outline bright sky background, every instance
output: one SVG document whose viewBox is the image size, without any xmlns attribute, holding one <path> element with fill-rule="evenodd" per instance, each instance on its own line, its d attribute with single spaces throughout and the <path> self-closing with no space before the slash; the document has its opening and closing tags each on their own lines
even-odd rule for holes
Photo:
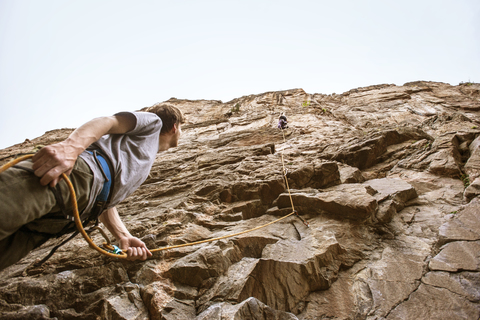
<svg viewBox="0 0 480 320">
<path fill-rule="evenodd" d="M 81 0 L 0 0 L 0 149 L 41 135 L 47 130 L 77 127 L 92 118 L 125 110 L 134 110 L 175 97 L 181 99 L 210 99 L 226 101 L 246 95 L 301 87 L 308 93 L 341 93 L 357 87 L 386 83 L 402 84 L 418 80 L 440 81 L 456 85 L 460 82 L 480 82 L 480 0 L 406 0 L 402 1 L 378 0 L 243 1 Z"/>
</svg>

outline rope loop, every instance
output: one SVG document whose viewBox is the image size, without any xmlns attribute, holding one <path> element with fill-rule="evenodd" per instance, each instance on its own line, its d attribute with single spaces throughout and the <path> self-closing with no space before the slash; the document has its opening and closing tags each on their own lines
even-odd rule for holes
<svg viewBox="0 0 480 320">
<path fill-rule="evenodd" d="M 61 176 L 65 181 L 71 194 L 71 204 L 73 212 L 74 220 L 76 226 L 78 231 L 79 231 L 90 246 L 90 247 L 103 254 L 111 257 L 118 258 L 127 258 L 127 254 L 123 252 L 120 255 L 111 253 L 97 246 L 88 235 L 84 228 L 81 220 L 79 214 L 77 202 L 76 195 L 73 185 L 68 177 L 64 172 Z M 9 168 L 18 163 L 33 157 L 33 154 L 29 154 L 17 158 L 4 165 L 0 169 L 0 174 Z"/>
</svg>

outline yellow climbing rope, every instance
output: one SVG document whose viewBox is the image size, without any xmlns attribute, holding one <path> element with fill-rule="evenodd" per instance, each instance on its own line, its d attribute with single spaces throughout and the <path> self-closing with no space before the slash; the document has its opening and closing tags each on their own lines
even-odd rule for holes
<svg viewBox="0 0 480 320">
<path fill-rule="evenodd" d="M 77 204 L 76 195 L 74 188 L 70 180 L 66 174 L 62 173 L 62 177 L 65 181 L 68 187 L 71 194 L 71 199 L 70 197 L 74 217 L 74 221 L 78 231 L 81 233 L 85 240 L 89 243 L 90 247 L 105 255 L 112 257 L 119 258 L 126 258 L 127 254 L 123 252 L 119 254 L 115 254 L 102 249 L 95 244 L 85 231 L 80 218 Z M 28 154 L 15 159 L 4 165 L 0 169 L 0 174 L 4 171 L 11 167 L 20 162 L 28 159 L 34 156 L 33 154 Z"/>
<path fill-rule="evenodd" d="M 89 245 L 92 248 L 104 255 L 116 258 L 127 258 L 126 250 L 121 250 L 117 253 L 111 253 L 115 248 L 111 244 L 107 236 L 101 228 L 94 228 L 99 230 L 104 238 L 108 241 L 102 245 L 107 248 L 109 251 L 103 249 L 97 246 L 85 231 L 81 221 L 78 209 L 75 190 L 70 180 L 67 175 L 63 173 L 61 176 L 66 182 L 71 194 L 71 203 L 73 211 L 74 221 L 77 228 Z M 151 252 L 155 252 L 205 243 L 211 242 L 236 236 L 261 229 L 284 219 L 294 214 L 300 217 L 294 209 L 293 203 L 286 175 L 287 173 L 284 163 L 283 154 L 281 154 L 283 171 L 287 188 L 292 206 L 292 212 L 280 218 L 260 226 L 247 230 L 236 233 L 214 238 L 193 242 L 177 245 L 163 247 L 150 250 Z M 9 168 L 20 162 L 33 157 L 33 154 L 29 154 L 17 158 L 0 167 L 0 174 Z M 301 219 L 305 225 L 309 225 L 302 219 Z M 285 141 L 285 136 L 283 132 L 284 143 Z"/>
<path fill-rule="evenodd" d="M 295 213 L 296 212 L 294 208 L 293 200 L 291 195 L 289 185 L 288 186 L 287 172 L 284 163 L 283 153 L 281 153 L 282 164 L 283 172 L 285 179 L 286 186 L 288 191 L 290 200 L 293 213 Z M 284 129 L 283 131 L 282 129 L 284 143 L 286 142 L 285 137 Z"/>
</svg>

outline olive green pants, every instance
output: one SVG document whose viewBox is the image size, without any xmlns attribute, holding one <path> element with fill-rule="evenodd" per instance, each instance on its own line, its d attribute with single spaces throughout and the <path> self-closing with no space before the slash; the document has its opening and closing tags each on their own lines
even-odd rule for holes
<svg viewBox="0 0 480 320">
<path fill-rule="evenodd" d="M 12 265 L 28 254 L 31 250 L 39 246 L 62 230 L 70 221 L 65 219 L 60 207 L 57 203 L 55 196 L 48 186 L 42 186 L 34 174 L 26 170 L 13 167 L 0 174 L 0 270 Z M 86 207 L 93 180 L 93 173 L 83 159 L 79 157 L 69 177 L 74 187 L 80 212 Z M 63 199 L 67 212 L 71 213 L 71 196 L 66 182 L 62 180 L 57 184 Z M 28 160 L 17 165 L 23 168 L 32 168 L 32 162 Z"/>
</svg>

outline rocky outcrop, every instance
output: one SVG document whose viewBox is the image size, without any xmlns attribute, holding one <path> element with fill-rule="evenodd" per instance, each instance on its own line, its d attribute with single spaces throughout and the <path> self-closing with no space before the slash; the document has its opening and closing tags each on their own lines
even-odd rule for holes
<svg viewBox="0 0 480 320">
<path fill-rule="evenodd" d="M 238 234 L 230 238 L 158 252 L 146 262 L 130 262 L 101 256 L 78 237 L 61 248 L 40 268 L 33 264 L 61 240 L 52 239 L 14 265 L 0 272 L 0 313 L 2 319 L 378 319 L 478 319 L 480 315 L 480 159 L 480 85 L 469 83 L 453 86 L 441 83 L 418 81 L 399 86 L 386 84 L 355 89 L 339 95 L 310 94 L 298 89 L 246 96 L 227 102 L 204 100 L 194 101 L 173 99 L 163 102 L 181 107 L 187 117 L 179 147 L 159 154 L 145 183 L 117 208 L 130 231 L 154 248 Z M 49 131 L 43 136 L 0 151 L 0 161 L 5 162 L 17 154 L 64 139 L 72 130 Z M 288 116 L 289 128 L 282 132 L 275 127 L 281 112 Z M 274 221 L 294 211 L 303 219 L 295 215 L 247 233 L 243 232 Z M 94 233 L 92 239 L 100 245 L 102 236 Z"/>
</svg>

